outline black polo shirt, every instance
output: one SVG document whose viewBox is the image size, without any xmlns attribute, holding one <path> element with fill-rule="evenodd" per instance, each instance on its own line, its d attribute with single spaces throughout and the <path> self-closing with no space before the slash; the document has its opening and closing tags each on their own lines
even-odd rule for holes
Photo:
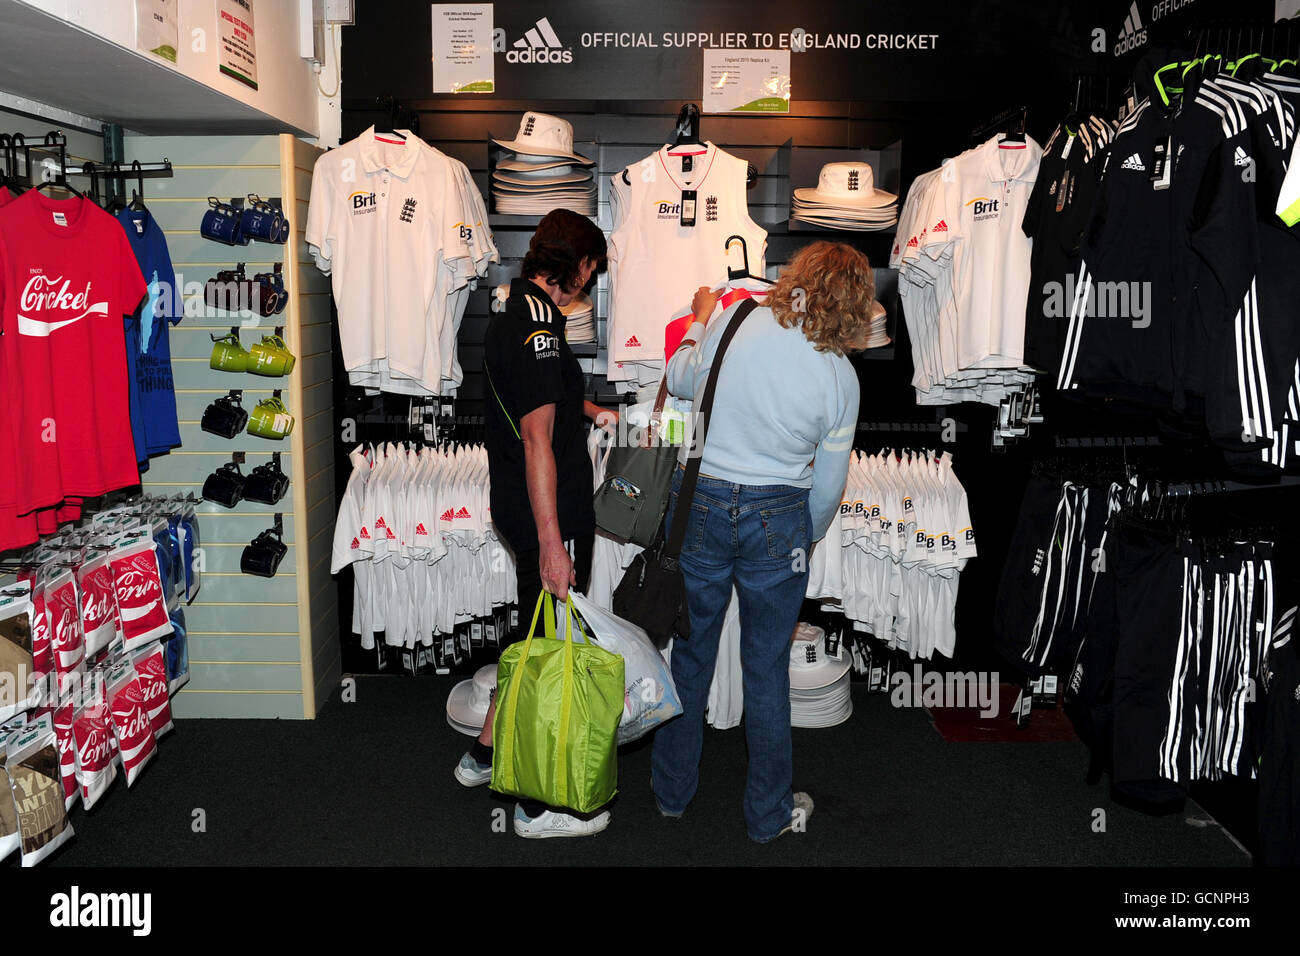
<svg viewBox="0 0 1300 956">
<path fill-rule="evenodd" d="M 565 338 L 565 317 L 547 294 L 529 279 L 513 279 L 505 310 L 490 319 L 485 338 L 485 443 L 489 458 L 492 522 L 515 551 L 537 549 L 538 539 L 527 488 L 520 420 L 528 413 L 548 403 L 556 406 L 552 445 L 557 469 L 557 506 L 561 534 L 564 540 L 594 534 L 593 480 L 584 420 L 584 374 Z"/>
</svg>

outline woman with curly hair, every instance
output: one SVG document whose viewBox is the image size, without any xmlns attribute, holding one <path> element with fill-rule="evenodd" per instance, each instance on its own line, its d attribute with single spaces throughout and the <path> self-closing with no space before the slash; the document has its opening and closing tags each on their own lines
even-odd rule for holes
<svg viewBox="0 0 1300 956">
<path fill-rule="evenodd" d="M 749 759 L 743 815 L 750 838 L 764 844 L 799 826 L 811 814 L 813 802 L 806 793 L 793 793 L 788 650 L 806 588 L 809 546 L 824 537 L 842 498 L 857 422 L 860 385 L 846 354 L 865 344 L 874 296 L 873 270 L 864 254 L 842 243 L 818 242 L 804 248 L 789 262 L 765 303 L 743 321 L 729 347 L 721 367 L 695 495 L 687 514 L 678 514 L 677 500 L 684 469 L 675 474 L 668 521 L 688 521 L 681 558 L 691 629 L 690 639 L 674 643 L 670 664 L 684 714 L 657 730 L 652 757 L 652 785 L 660 813 L 680 817 L 696 792 L 708 693 L 716 662 L 721 628 L 734 585 L 739 597 L 745 725 Z M 695 321 L 667 364 L 668 390 L 684 400 L 701 398 L 719 341 L 738 304 L 712 318 L 719 294 L 702 287 L 693 301 Z"/>
</svg>

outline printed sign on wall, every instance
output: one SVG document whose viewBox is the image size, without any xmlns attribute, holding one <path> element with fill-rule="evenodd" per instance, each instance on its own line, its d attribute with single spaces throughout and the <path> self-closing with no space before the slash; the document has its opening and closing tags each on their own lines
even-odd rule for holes
<svg viewBox="0 0 1300 956">
<path fill-rule="evenodd" d="M 177 7 L 178 0 L 136 0 L 136 19 L 137 23 L 136 38 L 137 49 L 153 54 L 172 63 L 177 63 L 178 28 Z"/>
<path fill-rule="evenodd" d="M 254 89 L 258 89 L 254 27 L 253 0 L 218 0 L 219 71 Z"/>
<path fill-rule="evenodd" d="M 491 3 L 478 4 L 432 4 L 433 59 L 433 92 L 438 93 L 490 93 L 495 92 L 493 44 L 493 9 Z"/>
<path fill-rule="evenodd" d="M 704 73 L 704 92 L 701 109 L 707 113 L 739 112 L 784 114 L 790 111 L 790 51 L 752 52 L 710 49 L 703 51 Z"/>
</svg>

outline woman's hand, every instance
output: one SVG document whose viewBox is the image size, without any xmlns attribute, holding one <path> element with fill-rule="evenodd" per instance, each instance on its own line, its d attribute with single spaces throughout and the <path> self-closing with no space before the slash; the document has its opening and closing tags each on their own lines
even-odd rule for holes
<svg viewBox="0 0 1300 956">
<path fill-rule="evenodd" d="M 544 590 L 561 600 L 566 600 L 570 585 L 576 585 L 576 574 L 571 557 L 561 541 L 542 548 L 539 559 L 541 583 Z"/>
<path fill-rule="evenodd" d="M 702 285 L 696 292 L 692 301 L 692 310 L 696 321 L 707 324 L 722 293 L 721 289 L 714 290 Z"/>
</svg>

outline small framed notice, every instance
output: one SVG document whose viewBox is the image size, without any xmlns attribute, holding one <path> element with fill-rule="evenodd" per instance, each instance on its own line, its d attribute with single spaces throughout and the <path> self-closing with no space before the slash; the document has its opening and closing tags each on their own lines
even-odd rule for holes
<svg viewBox="0 0 1300 956">
<path fill-rule="evenodd" d="M 727 49 L 703 51 L 703 86 L 702 111 L 706 113 L 721 113 L 734 112 L 788 114 L 790 101 L 790 50 L 754 51 Z"/>
<path fill-rule="evenodd" d="M 476 4 L 432 4 L 433 88 L 434 93 L 494 93 L 493 7 L 491 3 Z"/>
<path fill-rule="evenodd" d="M 177 63 L 178 29 L 177 0 L 136 0 L 136 45 L 139 50 L 153 54 L 172 63 Z"/>
<path fill-rule="evenodd" d="M 219 72 L 254 89 L 258 89 L 254 27 L 253 0 L 218 0 Z"/>
</svg>

